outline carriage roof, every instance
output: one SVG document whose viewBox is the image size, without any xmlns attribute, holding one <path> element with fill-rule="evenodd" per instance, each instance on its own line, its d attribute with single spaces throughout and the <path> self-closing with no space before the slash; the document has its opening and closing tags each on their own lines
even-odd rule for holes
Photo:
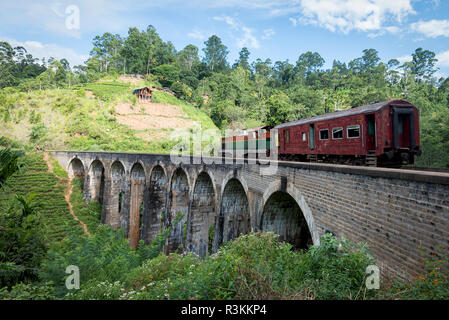
<svg viewBox="0 0 449 320">
<path fill-rule="evenodd" d="M 384 102 L 376 103 L 345 110 L 338 111 L 321 115 L 303 119 L 296 120 L 291 122 L 280 124 L 274 128 L 277 129 L 295 126 L 310 123 L 327 120 L 330 120 L 342 117 L 355 115 L 374 112 L 378 111 L 385 107 L 389 105 L 393 105 L 401 107 L 409 107 L 413 105 L 404 100 L 390 100 Z"/>
</svg>

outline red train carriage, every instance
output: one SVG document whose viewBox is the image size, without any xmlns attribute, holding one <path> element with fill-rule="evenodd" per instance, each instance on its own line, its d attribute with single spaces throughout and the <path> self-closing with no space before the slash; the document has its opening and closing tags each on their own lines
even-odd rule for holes
<svg viewBox="0 0 449 320">
<path fill-rule="evenodd" d="M 419 113 L 416 107 L 404 100 L 392 100 L 390 101 L 363 106 L 347 110 L 335 112 L 282 124 L 275 127 L 278 131 L 279 158 L 283 160 L 300 161 L 321 161 L 334 163 L 378 166 L 395 166 L 414 163 L 415 155 L 420 154 L 419 119 Z"/>
</svg>

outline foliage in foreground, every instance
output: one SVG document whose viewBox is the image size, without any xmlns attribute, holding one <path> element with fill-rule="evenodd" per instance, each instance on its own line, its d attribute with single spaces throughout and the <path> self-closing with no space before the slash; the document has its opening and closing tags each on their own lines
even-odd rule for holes
<svg viewBox="0 0 449 320">
<path fill-rule="evenodd" d="M 259 299 L 358 299 L 367 297 L 361 288 L 364 286 L 366 266 L 374 262 L 363 246 L 353 245 L 344 240 L 339 240 L 329 235 L 322 237 L 322 247 L 314 247 L 307 252 L 296 252 L 291 250 L 291 245 L 279 242 L 276 235 L 272 233 L 252 233 L 238 238 L 224 245 L 217 253 L 202 260 L 193 253 L 150 256 L 145 254 L 148 250 L 135 251 L 127 246 L 127 241 L 114 231 L 104 226 L 94 237 L 79 239 L 62 250 L 63 254 L 52 252 L 49 259 L 44 263 L 42 280 L 56 282 L 56 294 L 61 297 L 68 292 L 64 287 L 65 267 L 71 264 L 79 266 L 81 275 L 81 288 L 64 296 L 69 299 Z"/>
<path fill-rule="evenodd" d="M 119 231 L 114 231 L 102 225 L 93 237 L 74 237 L 63 242 L 59 248 L 53 250 L 43 265 L 40 283 L 18 285 L 9 290 L 0 290 L 0 299 L 73 299 L 126 300 L 159 299 L 167 300 L 254 299 L 400 299 L 446 299 L 449 286 L 448 276 L 439 267 L 440 260 L 429 261 L 426 273 L 410 283 L 397 280 L 392 285 L 382 286 L 380 290 L 365 290 L 366 266 L 376 263 L 363 244 L 353 244 L 343 239 L 338 239 L 329 234 L 321 237 L 321 246 L 312 247 L 306 252 L 292 251 L 290 244 L 278 242 L 278 236 L 272 233 L 253 233 L 242 236 L 222 246 L 217 253 L 202 259 L 192 253 L 163 255 L 160 250 L 168 233 L 163 231 L 157 241 L 146 247 L 141 243 L 138 251 L 129 247 L 127 241 Z M 81 277 L 79 290 L 68 291 L 64 286 L 66 277 L 65 267 L 72 264 L 79 266 Z"/>
</svg>

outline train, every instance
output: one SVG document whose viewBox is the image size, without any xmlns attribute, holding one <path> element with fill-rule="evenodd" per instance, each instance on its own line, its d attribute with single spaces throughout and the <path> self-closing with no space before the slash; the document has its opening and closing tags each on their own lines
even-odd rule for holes
<svg viewBox="0 0 449 320">
<path fill-rule="evenodd" d="M 391 100 L 383 102 L 371 104 L 280 124 L 276 126 L 266 126 L 244 130 L 239 134 L 228 136 L 222 138 L 222 153 L 223 157 L 244 158 L 252 158 L 269 157 L 274 149 L 277 153 L 277 159 L 287 161 L 316 162 L 381 167 L 400 167 L 406 165 L 414 164 L 417 156 L 421 154 L 420 145 L 419 110 L 406 100 Z"/>
</svg>

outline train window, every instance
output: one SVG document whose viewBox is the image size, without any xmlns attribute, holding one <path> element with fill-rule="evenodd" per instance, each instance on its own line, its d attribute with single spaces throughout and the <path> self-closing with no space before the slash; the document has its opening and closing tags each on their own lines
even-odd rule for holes
<svg viewBox="0 0 449 320">
<path fill-rule="evenodd" d="M 289 130 L 286 130 L 286 143 L 289 143 Z"/>
<path fill-rule="evenodd" d="M 307 139 L 306 138 L 306 133 L 302 133 L 302 140 L 304 143 Z"/>
<path fill-rule="evenodd" d="M 255 138 L 256 138 L 256 132 L 252 132 L 252 137 Z"/>
<path fill-rule="evenodd" d="M 327 129 L 323 129 L 325 130 L 320 130 L 320 140 L 328 140 L 329 138 L 329 130 Z"/>
<path fill-rule="evenodd" d="M 333 139 L 343 139 L 343 128 L 339 127 L 341 128 L 333 128 L 332 131 L 332 135 Z"/>
<path fill-rule="evenodd" d="M 360 136 L 360 126 L 358 125 L 354 125 L 352 126 L 348 126 L 347 129 L 347 137 L 350 138 L 359 138 Z"/>
</svg>

